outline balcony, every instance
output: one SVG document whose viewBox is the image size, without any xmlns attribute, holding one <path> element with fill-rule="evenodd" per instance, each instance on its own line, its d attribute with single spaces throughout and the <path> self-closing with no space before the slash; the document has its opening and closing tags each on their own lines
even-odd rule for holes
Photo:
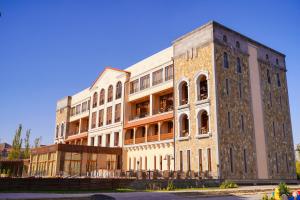
<svg viewBox="0 0 300 200">
<path fill-rule="evenodd" d="M 124 143 L 125 145 L 129 145 L 134 144 L 134 139 L 125 139 Z"/>
<path fill-rule="evenodd" d="M 141 113 L 140 115 L 136 115 L 132 116 L 129 117 L 129 121 L 131 121 L 144 118 L 149 116 L 149 113 Z"/>
<path fill-rule="evenodd" d="M 173 132 L 169 132 L 171 133 L 164 133 L 160 135 L 160 140 L 166 140 L 173 139 L 174 135 Z"/>
<path fill-rule="evenodd" d="M 147 142 L 151 142 L 158 141 L 158 134 L 156 135 L 148 135 L 147 138 Z"/>
<path fill-rule="evenodd" d="M 140 137 L 135 139 L 135 144 L 144 143 L 145 141 L 145 137 Z"/>
</svg>

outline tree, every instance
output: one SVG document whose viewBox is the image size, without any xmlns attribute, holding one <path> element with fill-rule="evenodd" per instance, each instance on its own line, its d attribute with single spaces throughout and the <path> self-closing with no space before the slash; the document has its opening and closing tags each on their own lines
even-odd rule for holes
<svg viewBox="0 0 300 200">
<path fill-rule="evenodd" d="M 41 136 L 37 138 L 35 138 L 34 143 L 34 148 L 36 148 L 40 146 L 41 140 L 42 139 Z"/>
<path fill-rule="evenodd" d="M 26 136 L 24 140 L 25 146 L 24 154 L 24 158 L 29 158 L 30 156 L 30 139 L 29 141 L 30 137 L 31 131 L 30 129 L 26 131 Z"/>
<path fill-rule="evenodd" d="M 16 159 L 20 159 L 21 157 L 21 151 L 22 141 L 21 136 L 22 130 L 22 126 L 21 123 L 16 131 L 13 141 L 11 151 L 9 152 L 8 159 L 11 160 Z"/>
</svg>

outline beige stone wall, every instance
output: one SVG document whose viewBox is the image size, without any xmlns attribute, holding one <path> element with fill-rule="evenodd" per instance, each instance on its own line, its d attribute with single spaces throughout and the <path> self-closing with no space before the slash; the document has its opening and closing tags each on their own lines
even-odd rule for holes
<svg viewBox="0 0 300 200">
<path fill-rule="evenodd" d="M 174 58 L 174 78 L 175 82 L 174 84 L 175 114 L 175 132 L 176 142 L 175 144 L 176 170 L 180 170 L 180 163 L 179 152 L 183 150 L 183 170 L 187 171 L 187 150 L 191 150 L 191 170 L 198 172 L 199 170 L 199 163 L 198 150 L 202 148 L 203 165 L 203 169 L 205 172 L 208 168 L 207 163 L 207 148 L 211 148 L 212 166 L 212 174 L 214 177 L 218 177 L 217 160 L 218 159 L 217 152 L 217 134 L 215 124 L 215 114 L 216 116 L 215 107 L 215 96 L 213 68 L 212 57 L 213 43 L 207 43 L 195 49 L 192 57 L 187 54 L 182 54 Z M 178 89 L 178 82 L 184 78 L 188 79 L 189 87 L 189 107 L 182 110 L 187 110 L 189 112 L 190 124 L 190 138 L 186 140 L 179 140 L 178 135 L 179 137 L 178 117 L 182 109 L 178 109 L 179 105 L 178 98 L 179 98 Z M 196 94 L 197 90 L 195 76 L 199 71 L 207 72 L 209 81 L 208 89 L 209 99 L 205 104 L 196 105 Z M 209 109 L 209 120 L 211 136 L 204 138 L 197 138 L 198 131 L 197 130 L 197 110 L 202 106 Z"/>
<path fill-rule="evenodd" d="M 63 103 L 63 106 L 58 106 L 56 110 L 56 117 L 54 135 L 55 143 L 64 143 L 65 138 L 66 139 L 69 127 L 70 113 L 71 97 L 66 97 L 66 98 L 62 100 L 66 102 Z M 64 134 L 65 135 L 61 136 L 61 124 L 64 123 Z M 59 131 L 58 138 L 56 138 L 56 126 L 59 126 Z"/>
<path fill-rule="evenodd" d="M 279 69 L 278 66 L 275 66 L 264 60 L 259 60 L 259 65 L 261 80 L 262 96 L 264 115 L 265 129 L 266 135 L 266 139 L 268 162 L 269 178 L 280 178 L 291 179 L 295 178 L 295 160 L 294 156 L 293 143 L 291 123 L 289 107 L 288 93 L 287 88 L 286 74 L 283 69 Z M 277 80 L 276 74 L 280 73 L 281 87 L 277 87 Z M 267 68 L 269 71 L 271 79 L 271 84 L 268 83 L 267 72 Z M 276 165 L 276 154 L 277 152 L 278 171 Z M 275 134 L 273 131 L 273 121 L 275 126 Z M 284 124 L 284 130 L 283 132 L 283 122 Z M 271 98 L 269 97 L 271 92 Z M 281 102 L 279 101 L 281 96 Z"/>
<path fill-rule="evenodd" d="M 251 103 L 250 82 L 248 59 L 248 55 L 239 50 L 228 47 L 220 42 L 216 41 L 215 44 L 216 75 L 217 88 L 217 99 L 218 121 L 220 160 L 221 178 L 246 179 L 253 179 L 257 178 L 256 157 L 255 140 L 253 126 L 253 119 Z M 229 68 L 227 69 L 223 67 L 223 52 L 227 52 L 229 60 Z M 237 73 L 236 68 L 236 61 L 237 57 L 240 57 L 242 66 L 242 73 Z M 233 166 L 233 171 L 231 171 L 230 152 L 230 148 L 232 148 Z M 231 128 L 228 128 L 228 112 L 230 112 L 231 120 Z M 229 93 L 227 96 L 226 87 L 226 79 L 229 79 Z M 243 115 L 244 120 L 244 131 L 242 131 L 241 119 L 241 115 Z M 239 96 L 239 81 L 242 86 L 242 97 Z M 245 169 L 244 154 L 244 149 L 246 149 L 246 161 L 247 173 Z"/>
</svg>

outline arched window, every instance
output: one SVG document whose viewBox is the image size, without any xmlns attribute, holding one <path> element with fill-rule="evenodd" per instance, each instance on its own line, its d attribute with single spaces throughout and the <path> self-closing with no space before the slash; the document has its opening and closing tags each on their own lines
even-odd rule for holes
<svg viewBox="0 0 300 200">
<path fill-rule="evenodd" d="M 122 83 L 119 81 L 116 86 L 116 99 L 117 99 L 121 98 L 122 92 Z"/>
<path fill-rule="evenodd" d="M 56 138 L 58 138 L 59 134 L 59 125 L 57 125 L 56 128 Z"/>
<path fill-rule="evenodd" d="M 100 103 L 98 104 L 103 105 L 104 104 L 105 98 L 105 90 L 103 89 L 101 89 L 100 94 Z"/>
<path fill-rule="evenodd" d="M 227 43 L 227 36 L 225 35 L 223 35 L 223 42 Z"/>
<path fill-rule="evenodd" d="M 186 81 L 182 81 L 179 85 L 179 105 L 183 105 L 188 104 L 188 85 Z"/>
<path fill-rule="evenodd" d="M 179 119 L 180 127 L 180 137 L 187 137 L 189 134 L 189 120 L 187 114 L 186 115 L 185 113 L 181 115 Z"/>
<path fill-rule="evenodd" d="M 108 89 L 108 93 L 107 100 L 109 102 L 111 102 L 113 98 L 113 87 L 111 84 Z"/>
<path fill-rule="evenodd" d="M 241 62 L 239 57 L 237 57 L 236 63 L 236 67 L 237 73 L 242 73 L 242 71 Z"/>
<path fill-rule="evenodd" d="M 209 117 L 207 113 L 207 111 L 200 111 L 198 114 L 197 118 L 198 120 L 198 133 L 201 134 L 207 134 L 209 131 Z"/>
<path fill-rule="evenodd" d="M 61 126 L 61 138 L 64 134 L 64 123 L 62 123 Z"/>
<path fill-rule="evenodd" d="M 197 99 L 198 101 L 207 99 L 208 97 L 208 90 L 207 77 L 204 75 L 200 75 L 197 80 Z"/>
<path fill-rule="evenodd" d="M 228 57 L 228 55 L 225 51 L 223 54 L 223 67 L 225 68 L 229 68 Z"/>
<path fill-rule="evenodd" d="M 93 96 L 93 105 L 92 105 L 94 109 L 97 105 L 97 98 L 98 96 L 96 91 Z"/>
<path fill-rule="evenodd" d="M 238 48 L 240 48 L 240 44 L 239 41 L 236 41 L 236 48 L 240 49 Z"/>
</svg>

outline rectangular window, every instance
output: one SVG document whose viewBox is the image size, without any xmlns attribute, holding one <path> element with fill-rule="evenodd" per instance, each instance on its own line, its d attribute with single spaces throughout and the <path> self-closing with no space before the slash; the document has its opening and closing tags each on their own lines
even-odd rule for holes
<svg viewBox="0 0 300 200">
<path fill-rule="evenodd" d="M 241 100 L 242 96 L 242 85 L 240 81 L 238 85 L 239 89 L 239 97 Z"/>
<path fill-rule="evenodd" d="M 110 147 L 110 134 L 106 134 L 106 147 Z"/>
<path fill-rule="evenodd" d="M 76 114 L 75 109 L 75 107 L 72 107 L 71 110 L 71 116 L 74 116 Z"/>
<path fill-rule="evenodd" d="M 129 167 L 128 167 L 130 171 L 131 169 L 131 159 L 130 157 L 128 163 L 129 161 Z"/>
<path fill-rule="evenodd" d="M 98 127 L 104 126 L 103 125 L 104 118 L 103 120 L 104 116 L 104 110 L 102 109 L 98 111 L 100 112 L 97 114 L 99 114 L 98 119 Z"/>
<path fill-rule="evenodd" d="M 244 172 L 247 173 L 247 159 L 246 155 L 247 157 L 246 153 L 246 149 L 244 149 L 243 153 L 244 157 L 243 155 L 244 161 Z"/>
<path fill-rule="evenodd" d="M 180 170 L 182 173 L 183 169 L 183 153 L 184 152 L 180 151 Z"/>
<path fill-rule="evenodd" d="M 146 75 L 140 78 L 140 90 L 145 90 L 143 89 L 149 88 L 150 84 L 150 75 L 148 75 L 150 74 Z"/>
<path fill-rule="evenodd" d="M 80 104 L 76 106 L 76 114 L 80 114 L 80 110 L 81 106 Z"/>
<path fill-rule="evenodd" d="M 229 111 L 227 114 L 228 126 L 228 128 L 231 128 L 231 113 Z"/>
<path fill-rule="evenodd" d="M 156 156 L 154 156 L 154 170 L 156 170 Z"/>
<path fill-rule="evenodd" d="M 134 164 L 133 162 L 134 166 L 134 170 L 136 170 L 136 158 L 134 156 Z"/>
<path fill-rule="evenodd" d="M 119 132 L 115 132 L 114 135 L 114 146 L 119 146 Z"/>
<path fill-rule="evenodd" d="M 139 88 L 138 86 L 139 82 L 139 79 L 137 79 L 131 82 L 130 83 L 130 94 L 137 92 L 138 92 Z"/>
<path fill-rule="evenodd" d="M 161 70 L 158 70 L 154 72 L 153 71 L 152 78 L 152 84 L 153 86 L 163 82 L 163 69 L 159 69 Z"/>
<path fill-rule="evenodd" d="M 91 128 L 95 128 L 96 126 L 96 112 L 93 112 L 92 115 L 92 121 Z"/>
<path fill-rule="evenodd" d="M 160 169 L 162 172 L 162 165 L 163 159 L 162 161 L 162 156 L 160 156 Z"/>
<path fill-rule="evenodd" d="M 198 152 L 198 157 L 199 161 L 198 159 L 199 165 L 199 172 L 202 172 L 203 171 L 203 167 L 202 154 L 202 149 L 199 149 Z"/>
<path fill-rule="evenodd" d="M 241 117 L 241 130 L 244 131 L 244 118 L 242 114 Z"/>
<path fill-rule="evenodd" d="M 147 170 L 147 156 L 145 156 L 145 170 Z"/>
<path fill-rule="evenodd" d="M 93 137 L 91 137 L 91 146 L 94 146 L 94 142 L 95 138 Z"/>
<path fill-rule="evenodd" d="M 271 84 L 271 78 L 269 70 L 267 68 L 267 79 L 269 84 Z"/>
<path fill-rule="evenodd" d="M 226 90 L 226 94 L 229 95 L 229 80 L 227 79 L 225 80 Z"/>
<path fill-rule="evenodd" d="M 277 135 L 276 134 L 275 127 L 275 122 L 273 120 L 272 124 L 273 132 L 273 136 Z"/>
<path fill-rule="evenodd" d="M 102 146 L 102 136 L 98 136 L 98 146 Z"/>
<path fill-rule="evenodd" d="M 117 104 L 115 106 L 115 122 L 120 122 L 121 114 L 121 103 Z"/>
<path fill-rule="evenodd" d="M 232 174 L 233 172 L 233 151 L 231 147 L 229 152 L 230 162 L 230 168 Z"/>
<path fill-rule="evenodd" d="M 165 67 L 165 81 L 167 81 L 171 79 L 173 79 L 173 65 L 168 65 L 170 66 Z"/>
<path fill-rule="evenodd" d="M 191 166 L 190 155 L 190 150 L 187 150 L 187 170 L 190 171 L 191 170 Z"/>
<path fill-rule="evenodd" d="M 82 112 L 88 111 L 87 110 L 87 102 L 83 102 L 82 105 Z"/>
<path fill-rule="evenodd" d="M 111 106 L 107 108 L 107 114 L 106 117 L 107 115 L 106 123 L 107 125 L 112 123 L 112 107 Z"/>
<path fill-rule="evenodd" d="M 277 86 L 280 87 L 281 87 L 281 82 L 279 73 L 276 74 L 277 80 Z"/>
<path fill-rule="evenodd" d="M 211 158 L 211 150 L 209 147 L 207 150 L 207 160 L 208 164 L 207 162 L 208 166 L 208 171 L 211 172 L 212 171 Z"/>
</svg>

